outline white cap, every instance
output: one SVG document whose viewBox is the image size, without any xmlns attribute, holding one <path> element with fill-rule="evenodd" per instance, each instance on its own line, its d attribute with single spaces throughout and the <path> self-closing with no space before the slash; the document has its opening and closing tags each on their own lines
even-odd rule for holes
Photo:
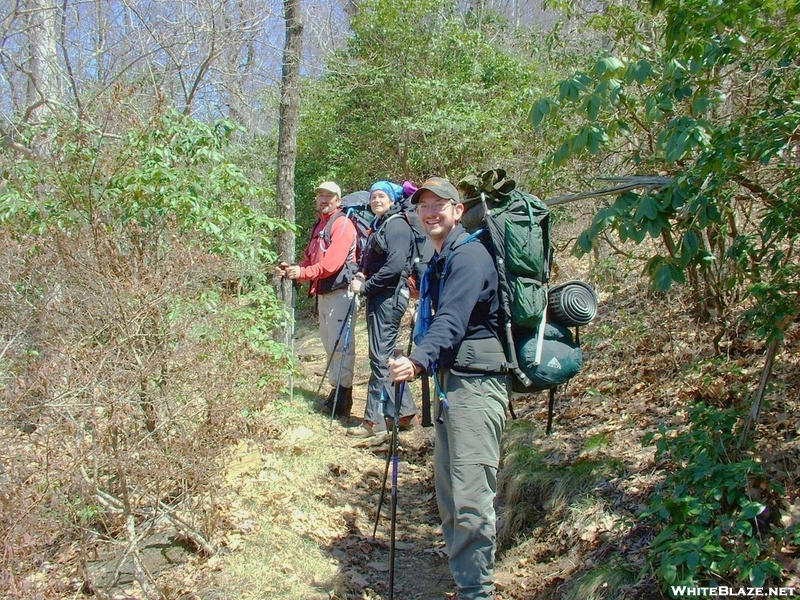
<svg viewBox="0 0 800 600">
<path fill-rule="evenodd" d="M 327 181 L 318 185 L 315 189 L 315 193 L 322 191 L 327 191 L 335 194 L 341 198 L 341 190 L 339 186 L 335 182 L 331 181 Z"/>
</svg>

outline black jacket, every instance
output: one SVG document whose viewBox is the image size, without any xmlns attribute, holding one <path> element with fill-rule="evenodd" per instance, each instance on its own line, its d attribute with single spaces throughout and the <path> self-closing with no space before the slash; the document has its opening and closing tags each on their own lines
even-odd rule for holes
<svg viewBox="0 0 800 600">
<path fill-rule="evenodd" d="M 366 275 L 366 281 L 361 290 L 361 294 L 370 295 L 383 291 L 395 291 L 402 277 L 409 276 L 409 264 L 411 259 L 413 236 L 410 225 L 402 213 L 401 205 L 394 203 L 388 211 L 374 222 L 371 233 L 368 239 L 364 258 L 361 265 L 361 271 Z"/>
<path fill-rule="evenodd" d="M 458 224 L 446 238 L 441 253 L 434 256 L 431 262 L 435 268 L 430 291 L 435 312 L 429 331 L 409 356 L 427 370 L 436 359 L 440 368 L 450 368 L 460 345 L 466 339 L 474 340 L 498 337 L 500 325 L 497 269 L 487 249 L 478 241 L 462 243 L 467 236 L 466 230 Z M 445 264 L 452 253 L 445 275 Z M 443 274 L 445 278 L 441 286 L 441 295 L 439 286 Z"/>
</svg>

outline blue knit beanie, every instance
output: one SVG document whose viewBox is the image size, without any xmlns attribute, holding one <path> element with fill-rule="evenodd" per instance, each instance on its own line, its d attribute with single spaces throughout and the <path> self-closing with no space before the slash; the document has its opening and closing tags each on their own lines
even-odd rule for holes
<svg viewBox="0 0 800 600">
<path fill-rule="evenodd" d="M 403 189 L 402 187 L 389 181 L 383 180 L 384 181 L 379 181 L 373 184 L 370 189 L 370 196 L 374 191 L 379 190 L 387 194 L 391 202 L 395 202 L 401 198 Z"/>
</svg>

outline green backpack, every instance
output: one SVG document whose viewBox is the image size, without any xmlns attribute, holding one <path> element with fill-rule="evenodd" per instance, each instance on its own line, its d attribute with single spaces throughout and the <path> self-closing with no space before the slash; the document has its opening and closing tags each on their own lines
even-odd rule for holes
<svg viewBox="0 0 800 600">
<path fill-rule="evenodd" d="M 504 170 L 496 169 L 463 178 L 457 185 L 467 207 L 461 222 L 470 233 L 483 229 L 481 240 L 491 253 L 498 268 L 500 295 L 506 357 L 514 373 L 524 386 L 531 386 L 531 381 L 519 366 L 515 340 L 528 336 L 538 328 L 547 308 L 547 296 L 545 287 L 549 280 L 552 256 L 549 226 L 550 209 L 537 197 L 517 190 L 515 182 L 507 177 Z"/>
</svg>

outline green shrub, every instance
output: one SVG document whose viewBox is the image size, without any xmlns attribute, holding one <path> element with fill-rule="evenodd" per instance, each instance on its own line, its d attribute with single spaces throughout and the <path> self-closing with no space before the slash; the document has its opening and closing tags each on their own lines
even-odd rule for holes
<svg viewBox="0 0 800 600">
<path fill-rule="evenodd" d="M 671 469 L 663 483 L 658 486 L 652 500 L 642 516 L 662 531 L 653 540 L 650 560 L 664 586 L 679 585 L 695 586 L 748 580 L 753 586 L 760 587 L 771 577 L 778 577 L 781 571 L 778 563 L 770 557 L 769 524 L 764 522 L 765 504 L 753 499 L 749 482 L 765 476 L 763 467 L 750 453 L 738 449 L 735 428 L 740 415 L 734 409 L 720 410 L 700 403 L 691 409 L 689 429 L 678 432 L 676 428 L 660 427 L 659 431 L 645 436 L 645 444 L 656 443 L 657 457 L 670 463 Z M 771 484 L 770 491 L 781 492 L 777 485 Z"/>
</svg>

